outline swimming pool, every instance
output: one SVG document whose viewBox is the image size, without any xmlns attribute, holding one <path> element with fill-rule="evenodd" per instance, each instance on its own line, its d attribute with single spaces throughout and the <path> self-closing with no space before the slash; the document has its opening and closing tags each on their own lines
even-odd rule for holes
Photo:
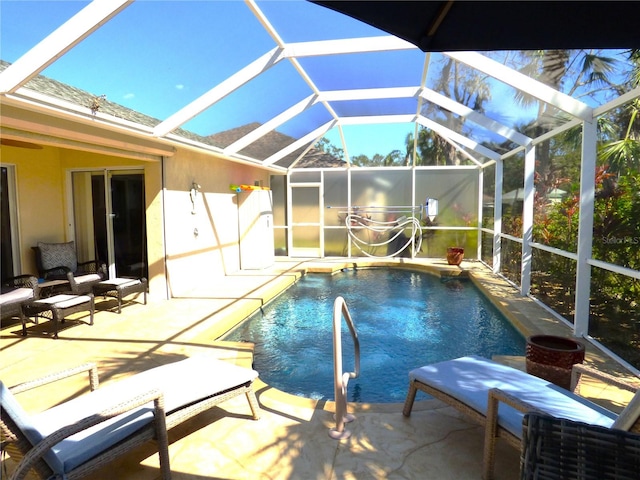
<svg viewBox="0 0 640 480">
<path fill-rule="evenodd" d="M 497 310 L 469 280 L 443 280 L 428 273 L 395 269 L 377 268 L 361 270 L 347 270 L 333 275 L 321 274 L 308 274 L 225 337 L 225 340 L 255 342 L 254 366 L 266 384 L 289 393 L 315 399 L 334 400 L 333 373 L 332 321 L 334 299 L 338 296 L 344 297 L 358 332 L 361 354 L 361 376 L 349 381 L 348 400 L 352 402 L 383 403 L 404 401 L 408 386 L 408 371 L 414 367 L 471 354 L 489 357 L 493 355 L 523 355 L 526 340 Z M 354 371 L 353 341 L 343 320 L 342 335 L 344 371 Z"/>
</svg>

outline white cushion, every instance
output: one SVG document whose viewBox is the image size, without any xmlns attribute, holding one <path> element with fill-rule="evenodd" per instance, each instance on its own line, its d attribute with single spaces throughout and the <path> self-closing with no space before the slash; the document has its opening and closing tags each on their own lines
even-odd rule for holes
<svg viewBox="0 0 640 480">
<path fill-rule="evenodd" d="M 0 295 L 0 305 L 3 305 L 28 300 L 34 297 L 34 292 L 32 288 L 17 288 L 13 290 L 7 292 Z"/>
<path fill-rule="evenodd" d="M 83 284 L 87 283 L 98 282 L 102 277 L 98 274 L 86 274 L 84 275 L 74 276 L 74 281 L 78 284 Z"/>
<path fill-rule="evenodd" d="M 506 392 L 552 416 L 574 420 L 610 428 L 616 418 L 616 414 L 547 381 L 513 368 L 505 366 L 484 358 L 475 356 L 468 356 L 415 369 L 409 373 L 409 377 L 431 386 L 459 400 L 484 415 L 486 414 L 488 399 L 488 391 L 494 387 Z M 522 435 L 522 421 L 524 414 L 501 402 L 499 402 L 498 423 L 520 439 Z"/>
<path fill-rule="evenodd" d="M 117 287 L 118 286 L 128 285 L 130 284 L 132 285 L 141 283 L 140 279 L 122 278 L 113 278 L 100 282 L 100 285 L 111 286 Z"/>
<path fill-rule="evenodd" d="M 91 297 L 84 295 L 59 294 L 54 296 L 43 299 L 38 300 L 34 303 L 38 305 L 54 305 L 58 308 L 62 308 L 62 309 L 78 305 L 87 302 L 91 302 Z"/>
</svg>

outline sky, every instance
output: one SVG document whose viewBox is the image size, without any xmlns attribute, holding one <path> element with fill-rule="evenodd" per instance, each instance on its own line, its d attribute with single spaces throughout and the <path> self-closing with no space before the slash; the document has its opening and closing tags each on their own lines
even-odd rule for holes
<svg viewBox="0 0 640 480">
<path fill-rule="evenodd" d="M 238 0 L 215 1 L 203 0 L 192 1 L 138 0 L 46 68 L 42 74 L 150 116 L 163 120 L 229 78 L 275 47 L 276 43 L 245 2 Z M 312 94 L 314 90 L 305 82 L 293 62 L 282 61 L 245 84 L 187 123 L 182 127 L 204 136 L 255 122 L 263 123 Z M 309 57 L 299 59 L 299 64 L 309 75 L 314 85 L 323 90 L 396 86 L 418 86 L 424 73 L 424 54 L 415 49 L 394 53 Z M 257 5 L 285 43 L 386 35 L 372 27 L 328 9 L 303 0 L 258 1 Z M 0 0 L 0 58 L 12 63 L 90 2 L 76 0 L 64 1 Z M 349 155 L 385 155 L 396 149 L 405 150 L 404 140 L 413 127 L 406 124 L 391 124 L 366 128 L 345 126 Z M 365 115 L 379 113 L 415 113 L 417 101 L 398 100 L 379 102 L 335 102 L 330 106 L 343 115 Z M 295 119 L 279 126 L 277 130 L 298 139 L 332 119 L 331 114 L 322 105 L 317 105 Z M 504 88 L 493 99 L 487 110 L 514 124 L 531 113 L 520 112 Z M 326 136 L 333 144 L 341 148 L 338 132 L 336 128 Z M 429 75 L 437 73 L 439 54 L 432 54 Z M 478 135 L 477 142 L 487 138 Z"/>
</svg>

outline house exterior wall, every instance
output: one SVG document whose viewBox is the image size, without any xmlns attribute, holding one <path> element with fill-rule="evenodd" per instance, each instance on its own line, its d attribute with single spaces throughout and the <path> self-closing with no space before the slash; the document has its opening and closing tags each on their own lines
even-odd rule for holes
<svg viewBox="0 0 640 480">
<path fill-rule="evenodd" d="M 37 241 L 54 242 L 66 241 L 65 234 L 65 206 L 63 190 L 64 180 L 64 174 L 61 168 L 60 149 L 45 146 L 41 149 L 28 149 L 2 145 L 0 149 L 2 164 L 15 167 L 16 189 L 16 198 L 18 210 L 18 225 L 20 241 L 20 261 L 23 271 L 15 273 L 36 273 L 34 254 L 31 247 L 37 245 Z"/>
<path fill-rule="evenodd" d="M 32 249 L 39 241 L 54 242 L 70 241 L 72 234 L 70 179 L 71 172 L 80 170 L 123 169 L 144 169 L 145 186 L 147 249 L 150 296 L 152 300 L 187 295 L 197 290 L 199 295 L 215 289 L 215 282 L 221 282 L 226 274 L 237 272 L 240 268 L 239 240 L 244 234 L 238 227 L 238 197 L 229 184 L 253 184 L 257 182 L 269 186 L 269 171 L 253 166 L 235 162 L 187 147 L 175 147 L 151 140 L 146 140 L 105 130 L 102 138 L 96 125 L 76 125 L 71 121 L 11 108 L 8 116 L 3 116 L 3 125 L 14 138 L 43 147 L 34 149 L 3 145 L 0 151 L 2 163 L 15 167 L 17 215 L 21 271 L 14 273 L 37 273 Z M 193 182 L 200 185 L 193 204 L 190 193 Z M 120 152 L 111 155 L 110 148 Z M 91 128 L 91 135 L 82 133 Z"/>
<path fill-rule="evenodd" d="M 240 271 L 240 258 L 239 239 L 243 232 L 239 232 L 237 194 L 230 189 L 230 184 L 253 184 L 258 181 L 268 186 L 270 173 L 262 169 L 233 162 L 185 149 L 178 149 L 175 155 L 165 160 L 165 181 L 166 259 L 170 296 L 204 295 L 214 290 L 216 283 L 223 281 L 224 275 Z M 194 181 L 199 187 L 193 203 L 190 191 Z"/>
<path fill-rule="evenodd" d="M 153 162 L 142 161 L 50 146 L 45 146 L 40 149 L 28 149 L 2 145 L 1 150 L 2 164 L 15 167 L 21 271 L 15 273 L 36 273 L 35 259 L 31 247 L 40 242 L 64 242 L 72 240 L 70 226 L 67 184 L 67 173 L 75 170 L 131 168 L 143 169 L 145 178 L 146 211 L 147 223 L 150 294 L 163 298 L 166 291 L 163 238 L 161 165 L 160 160 Z"/>
</svg>

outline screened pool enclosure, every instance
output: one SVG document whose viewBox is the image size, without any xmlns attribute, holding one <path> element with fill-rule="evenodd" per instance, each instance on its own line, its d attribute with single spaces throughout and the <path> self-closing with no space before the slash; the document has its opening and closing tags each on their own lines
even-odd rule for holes
<svg viewBox="0 0 640 480">
<path fill-rule="evenodd" d="M 640 135 L 640 55 L 636 45 L 621 44 L 618 48 L 594 48 L 514 51 L 505 46 L 494 51 L 422 51 L 414 44 L 311 2 L 245 1 L 154 2 L 118 0 L 98 0 L 91 2 L 57 2 L 53 13 L 33 2 L 3 2 L 0 92 L 5 105 L 55 109 L 91 119 L 104 130 L 120 130 L 270 172 L 276 254 L 297 257 L 373 257 L 402 256 L 443 259 L 448 246 L 464 247 L 466 260 L 480 261 L 573 325 L 576 335 L 590 335 L 634 367 L 640 368 Z M 75 105 L 53 88 L 43 93 L 39 75 L 95 95 L 95 108 Z M 19 28 L 26 17 L 31 27 Z"/>
</svg>

